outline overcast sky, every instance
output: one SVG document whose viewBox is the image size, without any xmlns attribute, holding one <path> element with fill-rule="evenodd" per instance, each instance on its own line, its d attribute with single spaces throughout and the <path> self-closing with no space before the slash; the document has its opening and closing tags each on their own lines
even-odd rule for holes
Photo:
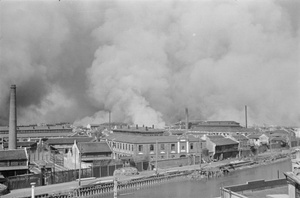
<svg viewBox="0 0 300 198">
<path fill-rule="evenodd" d="M 120 1 L 77 1 L 73 0 L 21 1 L 0 0 L 0 25 L 1 30 L 0 53 L 0 125 L 8 125 L 9 91 L 11 84 L 17 84 L 18 124 L 68 122 L 79 124 L 108 122 L 107 110 L 111 110 L 113 121 L 121 121 L 139 124 L 162 126 L 184 118 L 184 108 L 189 107 L 190 119 L 215 120 L 235 120 L 244 125 L 244 106 L 248 105 L 248 124 L 300 125 L 300 44 L 299 15 L 300 5 L 298 0 L 247 0 L 153 1 L 124 0 Z"/>
</svg>

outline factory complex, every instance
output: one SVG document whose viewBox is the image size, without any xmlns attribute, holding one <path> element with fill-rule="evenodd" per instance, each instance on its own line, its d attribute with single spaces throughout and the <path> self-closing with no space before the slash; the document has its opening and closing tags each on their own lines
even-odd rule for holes
<svg viewBox="0 0 300 198">
<path fill-rule="evenodd" d="M 70 180 L 78 178 L 78 171 L 87 170 L 86 177 L 91 176 L 101 177 L 111 175 L 119 167 L 135 167 L 138 171 L 155 170 L 160 168 L 185 166 L 189 165 L 202 164 L 229 159 L 243 159 L 252 157 L 272 149 L 283 150 L 300 145 L 300 141 L 296 130 L 289 128 L 250 128 L 241 126 L 237 121 L 215 121 L 189 120 L 188 108 L 185 113 L 185 120 L 176 123 L 163 129 L 158 129 L 153 126 L 141 126 L 133 124 L 111 122 L 105 123 L 91 123 L 84 127 L 75 127 L 68 123 L 48 124 L 38 124 L 23 126 L 17 126 L 16 101 L 16 85 L 11 85 L 9 125 L 0 127 L 0 177 L 5 178 L 1 184 L 12 182 L 9 186 L 13 186 L 12 177 L 34 174 L 42 174 L 42 179 L 34 178 L 40 186 L 64 181 L 56 173 L 60 171 L 68 171 L 73 170 L 76 174 L 68 179 Z M 15 185 L 15 188 L 23 188 L 29 186 Z"/>
</svg>

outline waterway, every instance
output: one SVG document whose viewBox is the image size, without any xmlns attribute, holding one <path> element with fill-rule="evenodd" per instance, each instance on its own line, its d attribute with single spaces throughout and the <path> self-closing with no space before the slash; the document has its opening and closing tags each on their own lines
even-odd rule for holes
<svg viewBox="0 0 300 198">
<path fill-rule="evenodd" d="M 187 180 L 187 179 L 159 184 L 155 186 L 151 186 L 137 190 L 126 193 L 126 192 L 120 194 L 118 197 L 123 198 L 183 198 L 181 197 L 190 198 L 214 198 L 220 196 L 220 187 L 225 186 L 229 186 L 237 184 L 241 184 L 245 183 L 249 181 L 265 179 L 263 180 L 270 180 L 280 178 L 285 178 L 283 172 L 291 171 L 292 169 L 290 160 L 284 160 L 286 161 L 277 162 L 273 164 L 265 165 L 260 166 L 241 170 L 234 171 L 225 176 L 217 178 L 212 178 L 207 180 L 199 181 Z M 111 198 L 112 194 L 108 196 L 100 196 L 103 198 Z"/>
</svg>

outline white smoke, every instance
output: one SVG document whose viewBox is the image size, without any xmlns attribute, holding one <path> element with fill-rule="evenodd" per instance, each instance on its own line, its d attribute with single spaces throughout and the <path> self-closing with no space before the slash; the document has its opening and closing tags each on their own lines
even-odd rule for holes
<svg viewBox="0 0 300 198">
<path fill-rule="evenodd" d="M 98 2 L 91 1 L 23 3 L 17 4 L 1 1 L 6 7 L 2 20 L 6 30 L 2 35 L 1 48 L 5 52 L 1 59 L 1 70 L 6 72 L 0 75 L 0 91 L 8 94 L 9 84 L 14 82 L 31 85 L 35 81 L 42 85 L 35 103 L 25 103 L 22 107 L 22 116 L 26 117 L 27 112 L 33 117 L 34 109 L 44 112 L 40 117 L 49 122 L 62 119 L 76 120 L 77 124 L 108 122 L 108 109 L 112 112 L 112 121 L 122 121 L 162 127 L 167 123 L 178 121 L 184 117 L 184 108 L 188 106 L 191 119 L 216 120 L 234 120 L 244 123 L 244 105 L 248 106 L 249 124 L 259 124 L 296 125 L 300 122 L 299 103 L 300 96 L 299 65 L 299 2 L 295 0 L 238 1 L 222 0 L 216 1 L 123 1 Z M 64 108 L 51 108 L 42 104 L 53 92 L 58 93 L 70 104 Z M 0 108 L 4 109 L 8 96 L 0 96 Z M 37 80 L 31 81 L 34 76 L 40 76 Z"/>
</svg>

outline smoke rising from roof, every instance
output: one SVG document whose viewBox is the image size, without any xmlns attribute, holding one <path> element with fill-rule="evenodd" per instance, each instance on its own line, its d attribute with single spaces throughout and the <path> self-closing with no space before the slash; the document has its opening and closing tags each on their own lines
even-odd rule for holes
<svg viewBox="0 0 300 198">
<path fill-rule="evenodd" d="M 8 124 L 8 98 L 10 84 L 17 84 L 17 90 L 19 123 L 28 123 L 73 121 L 77 124 L 108 122 L 108 109 L 112 112 L 112 121 L 121 121 L 139 124 L 162 126 L 166 123 L 177 121 L 184 118 L 184 108 L 189 107 L 190 119 L 219 120 L 234 120 L 244 123 L 244 105 L 248 106 L 248 124 L 261 124 L 296 125 L 300 122 L 299 34 L 299 4 L 298 0 L 281 1 L 277 0 L 255 1 L 234 1 L 230 0 L 212 1 L 169 1 L 67 1 L 17 2 L 1 1 L 1 28 L 0 85 L 0 124 Z"/>
</svg>

